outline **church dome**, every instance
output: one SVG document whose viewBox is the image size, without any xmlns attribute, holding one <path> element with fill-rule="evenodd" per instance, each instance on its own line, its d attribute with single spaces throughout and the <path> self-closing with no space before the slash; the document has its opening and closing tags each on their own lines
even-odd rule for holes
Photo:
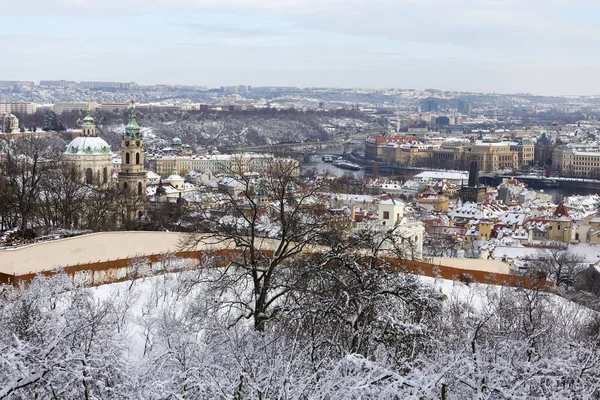
<svg viewBox="0 0 600 400">
<path fill-rule="evenodd" d="M 74 139 L 68 144 L 65 154 L 91 155 L 104 154 L 111 154 L 111 148 L 107 142 L 101 138 L 96 136 L 81 136 Z"/>
</svg>

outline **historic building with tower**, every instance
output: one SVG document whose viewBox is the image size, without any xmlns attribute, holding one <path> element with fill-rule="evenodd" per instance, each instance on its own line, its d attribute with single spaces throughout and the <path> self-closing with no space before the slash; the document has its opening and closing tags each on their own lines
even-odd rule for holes
<svg viewBox="0 0 600 400">
<path fill-rule="evenodd" d="M 147 173 L 144 167 L 144 148 L 143 139 L 139 125 L 137 123 L 135 115 L 135 106 L 133 102 L 129 111 L 129 120 L 122 138 L 121 145 L 121 158 L 122 156 L 121 168 L 118 174 L 118 186 L 124 195 L 124 209 L 122 215 L 122 219 L 123 225 L 140 219 L 144 216 L 146 209 L 146 185 Z"/>
<path fill-rule="evenodd" d="M 88 112 L 82 123 L 80 136 L 74 139 L 69 143 L 63 156 L 63 161 L 79 169 L 83 183 L 98 187 L 107 187 L 111 184 L 112 168 L 112 153 L 110 145 L 103 139 L 98 136 L 96 126 L 90 110 L 88 108 Z"/>
</svg>

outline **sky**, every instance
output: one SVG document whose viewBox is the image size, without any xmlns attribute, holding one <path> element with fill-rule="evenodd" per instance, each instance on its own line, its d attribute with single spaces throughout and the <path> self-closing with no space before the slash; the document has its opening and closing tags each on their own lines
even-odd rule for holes
<svg viewBox="0 0 600 400">
<path fill-rule="evenodd" d="M 52 79 L 110 81 L 134 81 L 140 84 L 179 84 L 215 87 L 228 85 L 379 88 L 431 88 L 460 91 L 565 95 L 600 95 L 600 2 L 592 0 L 23 0 L 4 3 L 0 20 L 0 39 L 7 53 L 0 64 L 0 80 L 43 80 Z"/>
</svg>

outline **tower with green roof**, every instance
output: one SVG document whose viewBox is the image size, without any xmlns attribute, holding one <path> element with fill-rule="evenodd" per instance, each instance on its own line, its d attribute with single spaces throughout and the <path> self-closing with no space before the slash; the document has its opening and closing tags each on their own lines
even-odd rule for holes
<svg viewBox="0 0 600 400">
<path fill-rule="evenodd" d="M 146 172 L 144 168 L 144 152 L 143 139 L 140 128 L 136 120 L 135 109 L 135 105 L 133 101 L 129 110 L 129 120 L 122 137 L 121 148 L 121 167 L 118 177 L 119 182 L 118 185 L 124 194 L 126 199 L 126 208 L 123 212 L 123 220 L 124 224 L 141 219 L 145 213 L 146 205 Z"/>
</svg>

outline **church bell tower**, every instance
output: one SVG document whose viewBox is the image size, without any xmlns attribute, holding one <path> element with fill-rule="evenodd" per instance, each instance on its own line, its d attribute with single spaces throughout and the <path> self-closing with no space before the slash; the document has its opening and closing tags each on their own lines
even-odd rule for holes
<svg viewBox="0 0 600 400">
<path fill-rule="evenodd" d="M 141 219 L 145 213 L 146 207 L 146 172 L 144 168 L 144 151 L 143 138 L 136 120 L 135 113 L 135 105 L 133 101 L 129 110 L 129 120 L 122 138 L 121 147 L 121 167 L 118 177 L 118 184 L 125 196 L 125 206 L 123 212 L 123 223 L 135 221 Z"/>
</svg>

